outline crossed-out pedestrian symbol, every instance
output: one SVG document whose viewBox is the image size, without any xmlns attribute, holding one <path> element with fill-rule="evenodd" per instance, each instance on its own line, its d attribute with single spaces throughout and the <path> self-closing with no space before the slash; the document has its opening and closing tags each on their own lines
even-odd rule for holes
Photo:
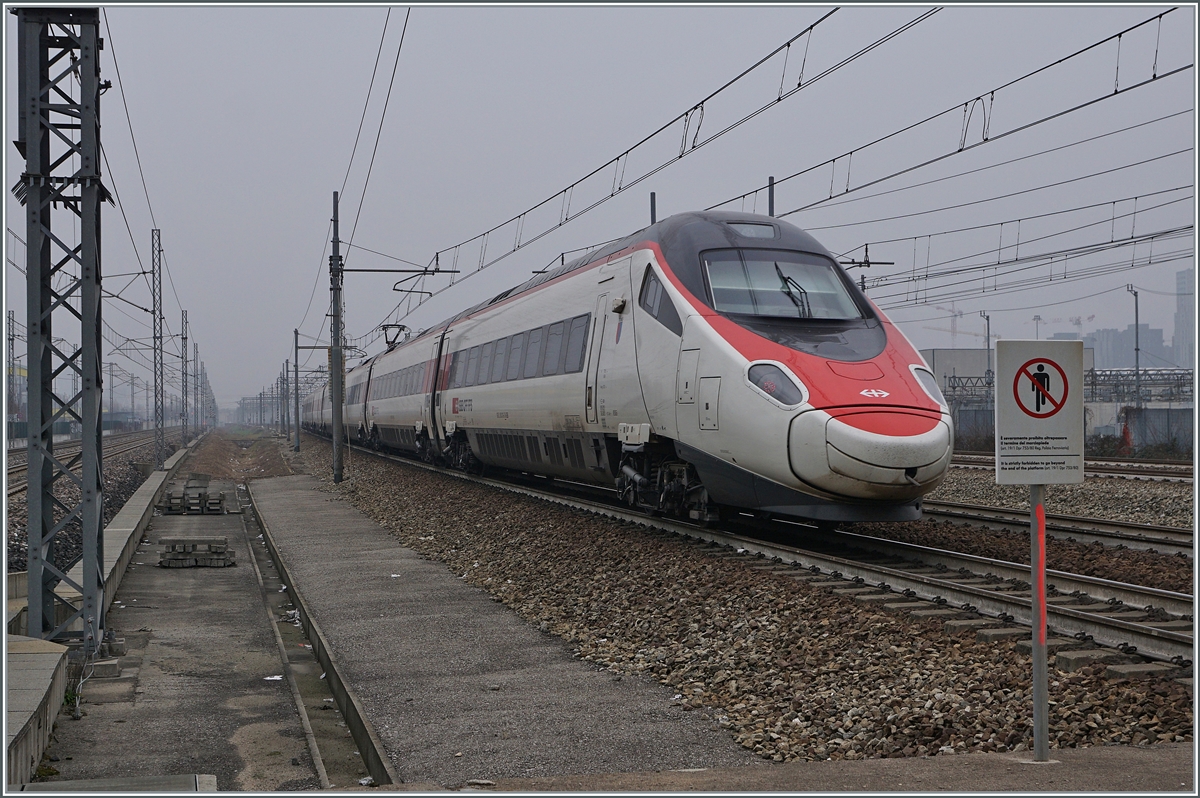
<svg viewBox="0 0 1200 798">
<path fill-rule="evenodd" d="M 1065 372 L 1056 362 L 1045 358 L 1036 358 L 1028 361 L 1018 369 L 1013 381 L 1013 392 L 1018 406 L 1027 415 L 1034 418 L 1048 418 L 1058 413 L 1065 404 L 1069 388 Z"/>
</svg>

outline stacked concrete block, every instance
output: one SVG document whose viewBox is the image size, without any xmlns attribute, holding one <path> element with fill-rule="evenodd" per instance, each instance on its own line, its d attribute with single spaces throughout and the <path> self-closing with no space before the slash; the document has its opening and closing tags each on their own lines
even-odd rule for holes
<svg viewBox="0 0 1200 798">
<path fill-rule="evenodd" d="M 183 514 L 186 512 L 184 491 L 181 489 L 168 490 L 164 495 L 163 500 L 160 506 L 164 514 Z"/>
<path fill-rule="evenodd" d="M 175 536 L 160 538 L 159 543 L 164 547 L 160 557 L 159 566 L 175 568 L 192 567 L 223 567 L 236 565 L 234 551 L 228 547 L 226 536 Z"/>
<path fill-rule="evenodd" d="M 172 488 L 165 493 L 159 506 L 163 514 L 224 514 L 225 492 L 209 492 L 210 475 L 199 473 L 190 473 L 183 488 Z"/>
</svg>

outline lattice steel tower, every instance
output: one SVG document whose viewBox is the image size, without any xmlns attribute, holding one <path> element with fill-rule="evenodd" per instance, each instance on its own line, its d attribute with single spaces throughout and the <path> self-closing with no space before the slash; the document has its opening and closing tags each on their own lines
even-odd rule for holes
<svg viewBox="0 0 1200 798">
<path fill-rule="evenodd" d="M 12 191 L 26 208 L 27 251 L 28 435 L 28 634 L 46 638 L 81 637 L 85 656 L 95 653 L 102 641 L 104 624 L 102 437 L 100 419 L 102 395 L 101 354 L 101 202 L 112 199 L 101 183 L 100 152 L 98 8 L 17 8 L 19 151 L 26 161 L 24 172 Z M 82 426 L 82 448 L 71 457 L 57 457 L 53 440 L 54 423 L 60 420 L 75 420 Z M 66 562 L 55 556 L 58 539 L 77 529 L 82 541 L 81 575 L 77 581 L 66 574 Z M 70 334 L 78 320 L 80 349 L 69 355 L 54 335 L 54 311 L 69 325 L 57 332 Z M 80 378 L 78 394 L 64 398 L 55 391 L 55 377 L 64 371 Z M 78 501 L 54 495 L 60 481 L 77 486 Z M 81 595 L 78 608 L 56 593 L 60 583 Z M 79 238 L 70 243 L 73 218 L 79 221 Z"/>
<path fill-rule="evenodd" d="M 152 313 L 153 317 L 154 417 L 155 464 L 157 469 L 163 469 L 166 456 L 166 450 L 164 424 L 164 374 L 163 353 L 161 279 L 162 274 L 161 251 L 161 237 L 159 229 L 152 229 Z"/>
<path fill-rule="evenodd" d="M 188 428 L 188 330 L 187 311 L 182 309 L 182 318 L 181 337 L 182 341 L 181 356 L 181 442 L 184 446 L 189 442 Z"/>
</svg>

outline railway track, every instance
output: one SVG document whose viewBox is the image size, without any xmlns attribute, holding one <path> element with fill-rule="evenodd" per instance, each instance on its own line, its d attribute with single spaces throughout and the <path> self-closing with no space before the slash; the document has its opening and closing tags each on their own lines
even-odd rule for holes
<svg viewBox="0 0 1200 798">
<path fill-rule="evenodd" d="M 362 454 L 412 466 L 633 523 L 669 531 L 685 537 L 730 548 L 738 553 L 764 557 L 781 566 L 807 569 L 817 577 L 847 581 L 846 587 L 879 594 L 879 600 L 922 600 L 969 615 L 1031 626 L 1032 607 L 1029 566 L 841 532 L 822 537 L 813 529 L 812 536 L 824 543 L 808 549 L 765 538 L 777 537 L 784 527 L 798 524 L 783 521 L 735 520 L 721 528 L 705 527 L 679 520 L 645 516 L 608 502 L 497 479 L 466 474 L 355 446 Z M 1191 595 L 1053 571 L 1046 580 L 1055 587 L 1047 603 L 1047 623 L 1054 634 L 1086 640 L 1161 661 L 1190 662 L 1193 648 Z"/>
<path fill-rule="evenodd" d="M 1193 482 L 1193 463 L 1177 461 L 1107 458 L 1085 460 L 1085 477 L 1094 477 Z M 994 455 L 979 453 L 955 453 L 950 464 L 954 467 L 982 470 L 994 470 Z"/>
<path fill-rule="evenodd" d="M 144 431 L 106 438 L 105 456 L 116 456 L 142 447 L 154 441 L 154 431 Z M 8 467 L 7 472 L 8 489 L 6 494 L 10 498 L 26 491 L 28 485 L 26 476 L 27 466 L 25 461 Z M 75 456 L 81 450 L 81 444 L 65 449 L 56 446 L 55 453 L 60 459 L 68 459 Z M 178 439 L 178 434 L 173 436 L 168 435 L 167 442 L 171 443 Z M 111 444 L 120 442 L 120 445 L 113 448 Z M 78 469 L 72 468 L 73 473 L 78 473 Z"/>
<path fill-rule="evenodd" d="M 1194 557 L 1194 530 L 1185 528 L 1131 523 L 1062 515 L 1046 514 L 1047 536 L 1086 543 L 1094 542 L 1167 554 L 1181 553 L 1189 557 Z M 979 505 L 948 502 L 924 501 L 921 506 L 926 516 L 968 523 L 989 528 L 1015 532 L 1028 531 L 1030 527 L 1029 513 Z"/>
</svg>

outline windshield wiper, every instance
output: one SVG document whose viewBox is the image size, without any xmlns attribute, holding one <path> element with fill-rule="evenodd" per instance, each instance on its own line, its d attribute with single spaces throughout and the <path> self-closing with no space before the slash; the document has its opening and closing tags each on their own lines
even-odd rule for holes
<svg viewBox="0 0 1200 798">
<path fill-rule="evenodd" d="M 789 275 L 784 275 L 777 262 L 774 263 L 775 269 L 781 281 L 781 289 L 797 308 L 798 316 L 802 318 L 811 318 L 812 314 L 807 295 L 807 291 Z M 793 286 L 800 297 L 792 291 Z"/>
</svg>

